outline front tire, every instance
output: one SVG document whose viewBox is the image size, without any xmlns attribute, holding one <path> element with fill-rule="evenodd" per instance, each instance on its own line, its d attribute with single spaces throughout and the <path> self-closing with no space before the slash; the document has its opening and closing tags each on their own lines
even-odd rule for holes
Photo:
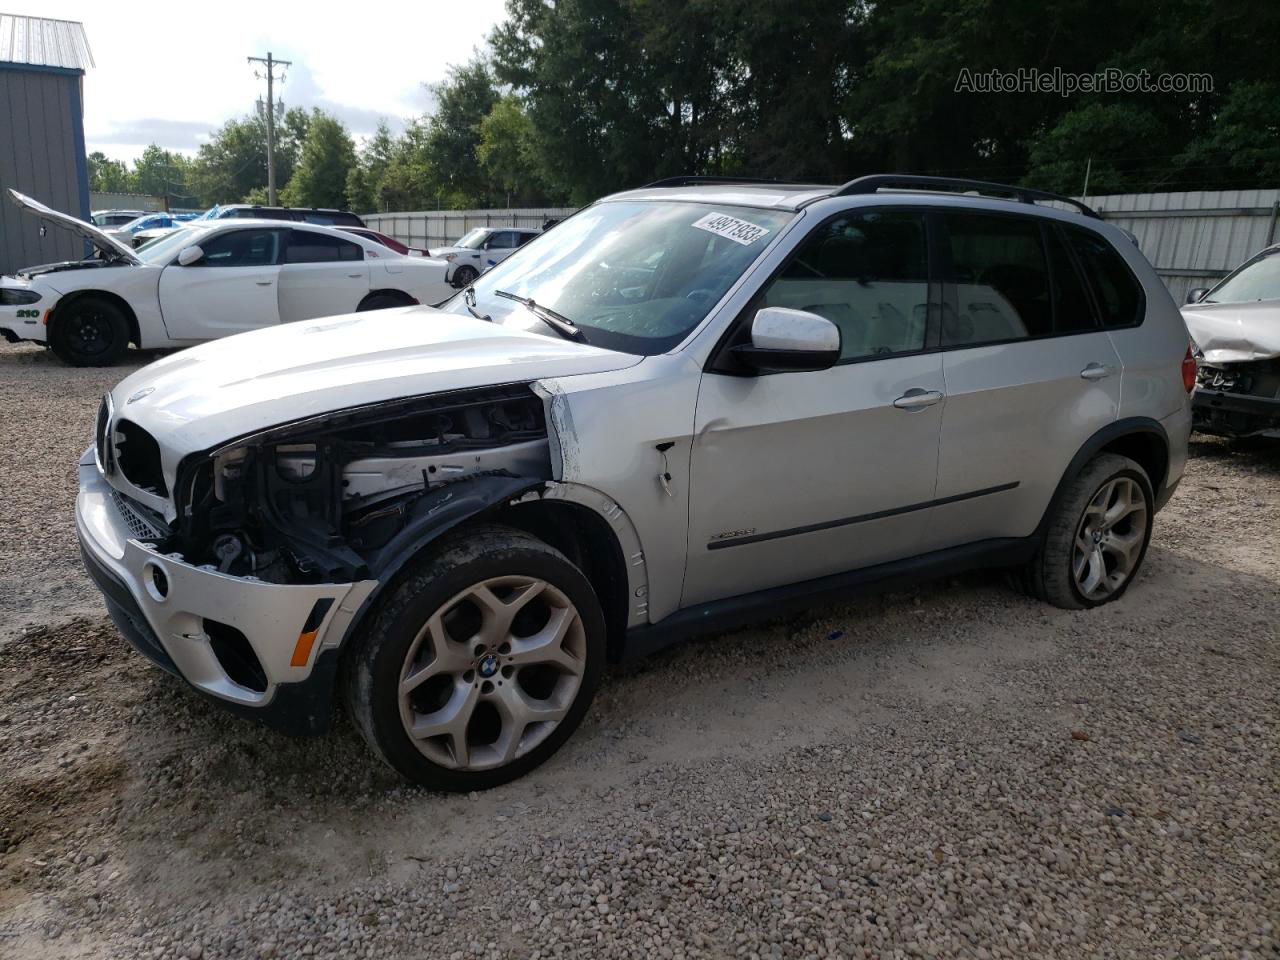
<svg viewBox="0 0 1280 960">
<path fill-rule="evenodd" d="M 123 310 L 111 301 L 95 296 L 84 296 L 58 310 L 53 324 L 50 346 L 59 359 L 71 366 L 109 366 L 119 361 L 126 353 L 129 343 L 128 322 Z"/>
<path fill-rule="evenodd" d="M 1154 498 L 1150 480 L 1144 468 L 1130 458 L 1114 454 L 1101 454 L 1089 462 L 1054 505 L 1041 547 L 1025 571 L 1026 584 L 1033 595 L 1064 609 L 1087 609 L 1119 599 L 1133 581 L 1145 557 L 1150 540 L 1154 511 Z"/>
<path fill-rule="evenodd" d="M 465 265 L 458 268 L 455 272 L 453 280 L 454 286 L 461 289 L 469 286 L 479 277 L 479 273 L 473 266 Z"/>
<path fill-rule="evenodd" d="M 514 780 L 546 761 L 575 730 L 588 708 L 600 680 L 605 653 L 605 624 L 600 605 L 586 577 L 561 552 L 515 528 L 487 525 L 464 530 L 439 545 L 392 588 L 366 630 L 354 642 L 344 675 L 347 708 L 370 746 L 391 766 L 414 783 L 442 791 L 483 790 Z"/>
</svg>

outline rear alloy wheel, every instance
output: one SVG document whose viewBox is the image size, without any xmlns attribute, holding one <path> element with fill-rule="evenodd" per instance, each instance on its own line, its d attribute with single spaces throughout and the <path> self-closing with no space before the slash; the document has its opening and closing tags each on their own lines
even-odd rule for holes
<svg viewBox="0 0 1280 960">
<path fill-rule="evenodd" d="M 122 310 L 112 302 L 98 297 L 87 296 L 76 300 L 57 311 L 53 324 L 51 346 L 55 354 L 65 363 L 75 366 L 105 366 L 113 364 L 123 357 L 128 347 L 128 323 Z"/>
<path fill-rule="evenodd" d="M 459 267 L 455 272 L 453 280 L 454 287 L 463 288 L 470 286 L 477 278 L 479 274 L 477 270 L 471 266 L 465 265 Z"/>
<path fill-rule="evenodd" d="M 1024 574 L 1031 593 L 1068 610 L 1092 607 L 1120 598 L 1133 580 L 1145 556 L 1151 534 L 1154 500 L 1150 481 L 1144 469 L 1132 459 L 1114 454 L 1102 454 L 1090 461 L 1053 506 L 1043 544 Z"/>
<path fill-rule="evenodd" d="M 397 586 L 351 654 L 347 676 L 347 704 L 367 740 L 401 775 L 433 789 L 460 791 L 488 788 L 514 779 L 546 760 L 577 727 L 598 685 L 604 652 L 603 616 L 587 578 L 558 551 L 521 531 L 488 525 L 473 529 L 445 544 Z"/>
</svg>

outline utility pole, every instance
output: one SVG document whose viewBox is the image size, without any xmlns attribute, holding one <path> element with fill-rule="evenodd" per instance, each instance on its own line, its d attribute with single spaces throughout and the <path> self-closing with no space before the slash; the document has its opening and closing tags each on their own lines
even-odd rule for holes
<svg viewBox="0 0 1280 960">
<path fill-rule="evenodd" d="M 263 64 L 265 68 L 265 76 L 267 83 L 267 102 L 266 106 L 267 138 L 268 192 L 269 205 L 275 206 L 277 202 L 274 155 L 275 149 L 275 102 L 273 94 L 274 74 L 274 67 L 291 67 L 291 62 L 274 59 L 270 50 L 265 58 L 257 57 L 247 57 L 248 62 Z M 255 76 L 261 79 L 262 75 L 255 71 Z"/>
</svg>

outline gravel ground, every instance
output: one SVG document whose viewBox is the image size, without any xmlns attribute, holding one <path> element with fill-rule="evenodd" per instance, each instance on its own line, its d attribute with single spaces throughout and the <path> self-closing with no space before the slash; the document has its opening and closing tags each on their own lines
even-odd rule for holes
<svg viewBox="0 0 1280 960">
<path fill-rule="evenodd" d="M 369 757 L 345 720 L 324 740 L 291 740 L 219 712 L 126 650 L 80 575 L 69 525 L 74 471 L 100 393 L 127 370 L 66 371 L 29 348 L 0 348 L 0 400 L 29 414 L 6 420 L 0 478 L 9 499 L 0 563 L 0 673 L 0 956 L 31 957 L 1059 957 L 1276 957 L 1280 952 L 1280 815 L 1276 751 L 1280 735 L 1280 445 L 1198 442 L 1181 493 L 1160 517 L 1145 570 L 1124 601 L 1094 612 L 1064 612 L 1017 596 L 995 575 L 975 575 L 693 643 L 610 674 L 584 726 L 554 760 L 524 780 L 476 797 L 441 797 L 405 787 Z"/>
</svg>

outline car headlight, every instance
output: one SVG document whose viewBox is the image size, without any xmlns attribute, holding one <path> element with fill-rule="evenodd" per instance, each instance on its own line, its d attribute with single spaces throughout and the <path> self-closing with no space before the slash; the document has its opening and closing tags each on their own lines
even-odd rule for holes
<svg viewBox="0 0 1280 960">
<path fill-rule="evenodd" d="M 450 262 L 454 261 L 457 257 L 457 253 L 449 253 L 443 255 L 443 259 Z"/>
<path fill-rule="evenodd" d="M 41 294 L 33 291 L 10 288 L 0 288 L 0 305 L 12 306 L 37 303 L 41 298 Z"/>
</svg>

